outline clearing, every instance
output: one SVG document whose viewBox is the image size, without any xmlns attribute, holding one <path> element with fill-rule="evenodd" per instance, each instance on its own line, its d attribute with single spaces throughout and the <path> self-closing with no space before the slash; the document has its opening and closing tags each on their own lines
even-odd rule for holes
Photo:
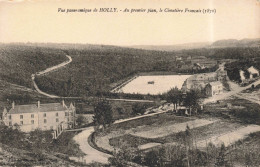
<svg viewBox="0 0 260 167">
<path fill-rule="evenodd" d="M 153 75 L 149 76 L 139 76 L 129 81 L 123 86 L 120 88 L 119 89 L 115 88 L 116 92 L 116 93 L 120 93 L 141 94 L 147 94 L 156 95 L 160 94 L 165 93 L 171 89 L 172 88 L 176 87 L 179 89 L 181 89 L 184 82 L 187 78 L 191 76 L 192 75 Z"/>
</svg>

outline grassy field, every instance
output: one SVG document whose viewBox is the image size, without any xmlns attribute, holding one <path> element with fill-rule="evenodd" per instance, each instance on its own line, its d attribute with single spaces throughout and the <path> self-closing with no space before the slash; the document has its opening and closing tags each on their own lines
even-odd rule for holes
<svg viewBox="0 0 260 167">
<path fill-rule="evenodd" d="M 149 139 L 145 139 L 145 141 L 142 141 L 144 138 L 131 135 L 133 133 L 135 133 L 139 131 L 143 131 L 145 129 L 149 129 L 152 127 L 157 127 L 165 125 L 166 126 L 172 124 L 180 123 L 185 121 L 190 120 L 190 118 L 184 117 L 176 117 L 175 115 L 164 113 L 165 114 L 160 114 L 155 116 L 147 117 L 117 124 L 114 124 L 105 131 L 101 133 L 98 134 L 96 138 L 96 142 L 98 146 L 113 152 L 113 148 L 110 144 L 111 141 L 114 146 L 116 142 L 117 144 L 117 140 L 113 141 L 113 138 L 116 138 L 122 136 L 127 139 L 128 138 L 123 135 L 131 136 L 132 137 L 128 139 L 134 139 L 132 140 L 128 140 L 126 141 L 132 145 L 131 143 L 136 143 L 134 142 L 135 140 L 140 141 L 140 144 L 144 144 L 153 140 Z M 119 146 L 121 141 L 124 142 L 122 139 L 117 147 Z"/>
<path fill-rule="evenodd" d="M 233 160 L 234 166 L 260 166 L 260 160 L 259 162 L 260 156 L 260 144 L 259 146 L 260 140 L 260 132 L 255 133 L 251 134 L 250 133 L 249 137 L 244 140 L 239 141 L 237 145 L 230 153 L 232 158 L 231 157 L 232 162 Z"/>
<path fill-rule="evenodd" d="M 186 133 L 186 125 L 189 125 L 190 129 L 189 132 L 191 136 L 190 137 L 194 146 L 204 152 L 206 152 L 207 146 L 210 143 L 215 145 L 217 150 L 220 148 L 222 141 L 229 149 L 229 146 L 243 140 L 249 140 L 251 133 L 255 133 L 258 134 L 260 130 L 260 126 L 248 124 L 240 120 L 237 121 L 236 117 L 231 115 L 234 109 L 241 110 L 241 107 L 235 107 L 244 103 L 239 100 L 232 98 L 226 101 L 215 104 L 211 104 L 206 107 L 205 114 L 192 117 L 180 117 L 170 113 L 166 113 L 154 116 L 153 116 L 113 125 L 102 133 L 98 133 L 96 137 L 96 142 L 97 146 L 109 151 L 113 151 L 114 148 L 131 148 L 135 150 L 140 150 L 142 156 L 146 156 L 151 150 L 159 153 L 162 148 L 166 148 L 170 145 L 171 147 L 184 145 L 186 140 L 185 137 Z M 227 103 L 232 103 L 232 112 L 230 113 L 224 109 L 228 109 Z M 250 105 L 252 109 L 256 106 L 246 102 L 244 108 Z M 222 108 L 221 112 L 212 109 Z"/>
<path fill-rule="evenodd" d="M 260 125 L 260 109 L 259 104 L 254 103 L 247 100 L 235 97 L 230 97 L 230 98 L 223 101 L 219 101 L 218 103 L 214 104 L 209 104 L 204 106 L 204 112 L 210 116 L 225 118 L 228 120 L 235 120 L 240 122 L 244 124 L 255 124 Z"/>
<path fill-rule="evenodd" d="M 161 124 L 161 126 L 151 126 L 147 128 L 146 127 L 142 128 L 142 130 L 132 133 L 133 135 L 145 138 L 152 138 L 152 139 L 164 137 L 169 135 L 172 133 L 178 133 L 186 130 L 187 125 L 188 126 L 192 129 L 198 128 L 202 126 L 206 126 L 211 124 L 215 122 L 216 120 L 197 119 L 196 119 L 194 120 L 193 120 L 182 122 L 177 123 L 167 122 L 167 124 Z"/>
</svg>

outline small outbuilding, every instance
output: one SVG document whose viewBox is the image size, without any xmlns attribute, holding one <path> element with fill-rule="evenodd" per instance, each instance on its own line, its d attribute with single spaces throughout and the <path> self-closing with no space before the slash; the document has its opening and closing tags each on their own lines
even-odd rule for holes
<svg viewBox="0 0 260 167">
<path fill-rule="evenodd" d="M 255 78 L 259 76 L 259 71 L 254 67 L 252 66 L 246 70 L 249 72 L 250 76 L 249 78 L 251 79 Z"/>
<path fill-rule="evenodd" d="M 219 94 L 221 94 L 223 91 L 223 84 L 219 81 L 214 81 L 216 82 L 211 82 L 206 85 L 205 88 L 205 92 L 207 96 L 213 96 Z"/>
</svg>

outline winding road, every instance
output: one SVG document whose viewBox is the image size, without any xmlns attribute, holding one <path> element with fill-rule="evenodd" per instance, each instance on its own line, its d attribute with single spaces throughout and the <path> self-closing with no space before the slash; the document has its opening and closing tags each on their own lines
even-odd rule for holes
<svg viewBox="0 0 260 167">
<path fill-rule="evenodd" d="M 80 149 L 87 155 L 84 158 L 85 161 L 89 163 L 92 162 L 108 163 L 108 158 L 112 156 L 111 155 L 101 152 L 95 149 L 90 146 L 87 140 L 90 135 L 94 132 L 94 128 L 93 127 L 89 127 L 74 137 L 74 140 L 80 145 Z M 232 82 L 229 82 L 231 89 L 231 91 L 229 92 L 206 99 L 205 98 L 204 104 L 219 101 L 217 100 L 222 100 L 234 95 L 238 94 L 238 93 L 251 87 L 253 83 L 255 85 L 256 85 L 260 84 L 260 79 L 258 79 L 258 80 L 251 84 L 245 87 L 240 87 L 236 84 Z M 115 124 L 133 120 L 138 119 L 145 117 L 151 116 L 163 113 L 168 111 L 160 111 L 162 112 L 153 113 L 145 115 L 138 116 L 126 119 L 119 120 L 115 121 L 114 125 Z"/>
<path fill-rule="evenodd" d="M 84 158 L 84 162 L 87 163 L 97 162 L 105 164 L 108 163 L 108 158 L 112 156 L 111 155 L 101 152 L 97 150 L 89 145 L 88 140 L 89 136 L 94 132 L 94 127 L 91 127 L 87 128 L 83 131 L 77 135 L 73 138 L 79 145 L 80 149 L 87 155 Z"/>
<path fill-rule="evenodd" d="M 65 66 L 70 63 L 72 62 L 72 58 L 70 56 L 66 55 L 66 56 L 69 60 L 59 64 L 51 67 L 39 72 L 35 72 L 37 73 L 31 75 L 32 80 L 34 87 L 38 93 L 39 93 L 48 97 L 53 98 L 59 98 L 59 96 L 49 94 L 40 90 L 35 81 L 35 77 L 38 76 L 40 76 L 50 72 L 58 69 Z"/>
<path fill-rule="evenodd" d="M 104 163 L 104 164 L 108 163 L 108 158 L 112 156 L 112 155 L 101 152 L 95 149 L 89 145 L 88 140 L 89 136 L 94 132 L 94 127 L 92 126 L 93 127 L 84 128 L 84 130 L 73 138 L 79 145 L 81 150 L 86 154 L 84 158 L 84 161 L 87 163 L 95 162 Z M 168 111 L 160 111 L 160 112 L 143 115 L 125 119 L 118 120 L 113 123 L 116 124 L 129 121 L 146 117 L 164 113 Z M 76 132 L 76 129 L 75 130 Z"/>
<path fill-rule="evenodd" d="M 108 158 L 113 156 L 99 151 L 89 145 L 88 140 L 89 136 L 94 132 L 94 127 L 92 126 L 93 127 L 84 128 L 84 130 L 74 137 L 74 140 L 78 143 L 81 150 L 86 154 L 83 158 L 84 158 L 85 163 L 98 162 L 103 164 L 108 163 Z M 260 84 L 260 79 L 258 79 L 258 80 L 251 84 L 245 87 L 240 87 L 236 84 L 232 82 L 229 82 L 231 89 L 231 91 L 229 92 L 214 96 L 215 97 L 208 98 L 203 101 L 203 104 L 214 102 L 225 99 L 230 96 L 238 94 L 238 93 L 251 87 L 253 83 L 255 85 L 256 85 Z M 48 97 L 53 98 L 59 98 L 59 96 L 49 94 L 44 92 L 39 89 L 35 81 L 35 76 L 40 76 L 60 68 L 63 67 L 72 62 L 72 58 L 70 56 L 66 55 L 66 56 L 69 60 L 55 66 L 46 69 L 40 72 L 38 72 L 34 74 L 32 74 L 32 80 L 34 87 L 38 93 L 39 93 Z M 120 123 L 137 119 L 163 113 L 168 111 L 162 111 L 160 112 L 138 116 L 126 119 L 118 120 L 113 123 L 115 124 Z M 128 99 L 119 99 L 122 100 L 130 100 Z M 76 131 L 80 129 L 75 129 L 75 131 Z M 118 99 L 112 99 L 115 100 L 120 100 Z M 151 102 L 153 101 L 148 101 Z"/>
<path fill-rule="evenodd" d="M 260 79 L 259 79 L 254 82 L 244 87 L 241 87 L 236 84 L 236 83 L 229 81 L 228 82 L 230 86 L 231 90 L 231 91 L 223 93 L 218 95 L 214 95 L 213 97 L 210 97 L 204 100 L 203 103 L 203 104 L 217 102 L 215 101 L 222 100 L 223 100 L 229 97 L 234 95 L 237 96 L 237 94 L 249 88 L 251 88 L 252 84 L 253 85 L 257 86 L 256 85 L 260 84 Z"/>
</svg>

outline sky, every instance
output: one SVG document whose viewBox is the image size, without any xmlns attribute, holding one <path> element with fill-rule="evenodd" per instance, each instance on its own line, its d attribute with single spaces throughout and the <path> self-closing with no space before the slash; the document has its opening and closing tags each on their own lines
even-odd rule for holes
<svg viewBox="0 0 260 167">
<path fill-rule="evenodd" d="M 260 0 L 137 0 L 126 0 L 122 1 L 116 0 L 35 0 L 19 0 L 15 1 L 5 0 L 0 0 L 0 42 L 8 43 L 11 42 L 39 42 L 70 43 L 83 43 L 94 44 L 117 45 L 125 46 L 128 45 L 170 45 L 186 43 L 205 42 L 212 42 L 217 40 L 226 39 L 260 38 Z M 175 9 L 185 9 L 185 8 L 198 10 L 209 9 L 216 9 L 216 14 L 164 12 L 150 13 L 130 13 L 122 12 L 125 8 L 130 9 L 145 9 L 152 8 L 157 10 L 166 8 Z M 84 8 L 88 9 L 101 8 L 117 8 L 119 12 L 113 13 L 103 13 L 97 12 L 85 13 L 73 12 L 75 13 L 58 12 L 58 8 L 67 9 L 80 9 Z"/>
</svg>

